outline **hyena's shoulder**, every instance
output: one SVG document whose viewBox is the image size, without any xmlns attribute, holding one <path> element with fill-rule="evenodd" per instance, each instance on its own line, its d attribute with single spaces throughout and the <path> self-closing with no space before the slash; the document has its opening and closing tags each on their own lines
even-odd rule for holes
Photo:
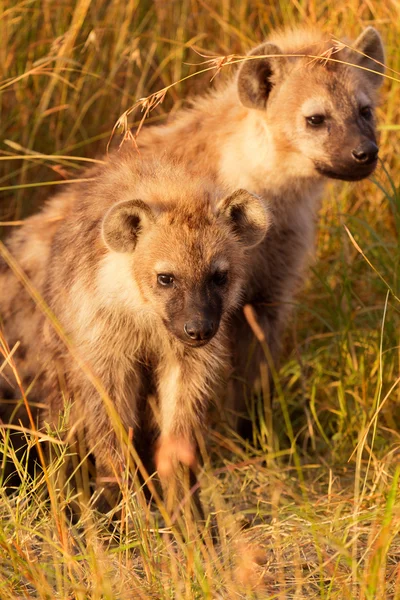
<svg viewBox="0 0 400 600">
<path fill-rule="evenodd" d="M 17 226 L 5 242 L 7 256 L 0 259 L 0 320 L 4 336 L 10 348 L 16 348 L 14 358 L 18 360 L 18 366 L 21 378 L 29 384 L 41 370 L 39 355 L 43 346 L 42 331 L 44 317 L 37 305 L 37 298 L 43 295 L 49 269 L 49 258 L 53 239 L 62 221 L 68 212 L 72 195 L 68 192 L 54 198 L 37 214 L 26 219 L 21 227 Z M 10 382 L 14 379 L 11 373 Z"/>
<path fill-rule="evenodd" d="M 180 110 L 169 120 L 164 124 L 147 126 L 142 128 L 136 142 L 143 158 L 156 156 L 175 160 L 180 163 L 184 164 L 187 172 L 196 178 L 201 177 L 205 174 L 217 181 L 221 150 L 245 117 L 244 110 L 238 101 L 235 81 L 231 80 L 222 84 L 216 89 L 192 98 L 188 107 Z"/>
<path fill-rule="evenodd" d="M 21 226 L 16 226 L 14 230 L 5 241 L 5 245 L 8 257 L 3 256 L 0 261 L 0 311 L 5 319 L 11 319 L 17 312 L 21 314 L 26 313 L 26 318 L 30 318 L 32 310 L 32 302 L 29 295 L 26 291 L 27 282 L 40 294 L 42 293 L 47 271 L 52 242 L 57 231 L 68 213 L 71 202 L 71 193 L 65 193 L 51 200 L 39 213 L 27 218 Z"/>
</svg>

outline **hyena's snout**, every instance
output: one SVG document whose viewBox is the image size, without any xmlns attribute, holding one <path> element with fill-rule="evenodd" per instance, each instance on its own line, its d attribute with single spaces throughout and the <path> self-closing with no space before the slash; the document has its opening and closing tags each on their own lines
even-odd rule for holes
<svg viewBox="0 0 400 600">
<path fill-rule="evenodd" d="M 217 327 L 213 320 L 209 318 L 198 318 L 187 321 L 184 325 L 184 332 L 189 340 L 193 342 L 201 344 L 205 343 L 211 339 L 215 335 Z"/>
<path fill-rule="evenodd" d="M 378 157 L 379 149 L 375 142 L 371 140 L 365 140 L 359 144 L 356 148 L 352 150 L 352 156 L 355 162 L 362 165 L 369 165 L 375 163 Z"/>
<path fill-rule="evenodd" d="M 186 297 L 180 307 L 177 300 L 174 303 L 173 310 L 170 309 L 169 318 L 165 323 L 170 332 L 182 343 L 186 346 L 195 348 L 203 346 L 211 341 L 218 331 L 223 314 L 222 300 L 219 298 L 211 298 L 205 303 L 190 302 Z"/>
<path fill-rule="evenodd" d="M 185 300 L 183 308 L 173 323 L 173 332 L 184 345 L 196 348 L 204 346 L 211 341 L 218 331 L 220 326 L 220 322 L 223 316 L 223 302 L 220 294 L 205 293 L 202 289 L 201 294 L 188 294 Z"/>
<path fill-rule="evenodd" d="M 182 316 L 183 317 L 180 324 L 182 340 L 186 345 L 193 347 L 200 347 L 206 345 L 215 335 L 218 331 L 222 314 L 221 302 L 208 302 L 205 304 L 193 304 L 187 305 L 186 310 Z"/>
</svg>

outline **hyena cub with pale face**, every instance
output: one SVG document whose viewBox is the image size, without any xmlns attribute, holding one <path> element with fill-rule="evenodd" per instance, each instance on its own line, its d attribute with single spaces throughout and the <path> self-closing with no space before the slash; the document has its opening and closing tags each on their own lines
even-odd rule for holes
<svg viewBox="0 0 400 600">
<path fill-rule="evenodd" d="M 10 249 L 21 262 L 38 250 L 37 267 L 43 254 L 46 276 L 39 278 L 40 292 L 58 319 L 76 351 L 107 394 L 125 430 L 133 429 L 134 435 L 140 438 L 144 414 L 150 412 L 145 400 L 151 392 L 156 398 L 154 413 L 151 418 L 159 435 L 155 451 L 159 475 L 166 480 L 173 473 L 178 462 L 196 468 L 196 439 L 204 424 L 204 413 L 216 382 L 228 364 L 227 329 L 228 317 L 238 305 L 248 269 L 248 250 L 262 242 L 270 219 L 262 201 L 243 189 L 223 197 L 205 177 L 191 177 L 181 165 L 165 160 L 143 162 L 134 154 L 112 159 L 91 176 L 91 180 L 50 201 L 42 216 L 46 220 L 53 202 L 62 216 L 49 240 L 41 242 L 32 234 L 23 245 L 24 230 L 29 232 L 31 219 L 10 241 Z M 27 310 L 23 319 L 15 323 L 12 305 L 16 299 L 5 293 L 13 280 L 11 273 L 3 273 L 0 311 L 6 316 L 5 329 L 13 333 L 12 345 L 21 327 L 21 343 L 28 357 L 39 352 L 43 373 L 34 386 L 34 394 L 47 405 L 42 421 L 57 423 L 65 398 L 72 400 L 70 423 L 84 432 L 87 447 L 94 452 L 98 477 L 106 481 L 116 476 L 126 456 L 113 429 L 105 404 L 94 382 L 72 357 L 48 322 L 36 323 L 35 336 L 31 333 Z"/>
</svg>

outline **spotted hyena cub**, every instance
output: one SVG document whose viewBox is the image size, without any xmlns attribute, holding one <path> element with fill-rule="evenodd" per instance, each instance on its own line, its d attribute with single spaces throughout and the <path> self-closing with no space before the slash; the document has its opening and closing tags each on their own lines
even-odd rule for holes
<svg viewBox="0 0 400 600">
<path fill-rule="evenodd" d="M 28 219 L 20 230 L 8 240 L 9 250 L 26 270 L 60 324 L 72 347 L 72 353 L 4 265 L 0 273 L 0 310 L 10 346 L 20 341 L 22 375 L 28 385 L 34 380 L 32 394 L 46 405 L 41 422 L 57 423 L 65 400 L 72 400 L 70 424 L 84 433 L 87 446 L 94 452 L 98 477 L 108 480 L 118 474 L 125 455 L 113 426 L 110 411 L 115 412 L 125 431 L 132 428 L 134 437 L 140 438 L 142 426 L 150 413 L 146 398 L 155 396 L 151 420 L 159 438 L 154 448 L 159 475 L 165 480 L 174 472 L 177 462 L 196 468 L 196 439 L 204 424 L 204 413 L 213 390 L 228 361 L 227 328 L 229 315 L 239 304 L 248 269 L 249 251 L 262 241 L 269 225 L 269 217 L 262 200 L 242 189 L 223 197 L 205 177 L 193 177 L 178 163 L 164 160 L 146 162 L 129 153 L 107 161 L 106 165 L 89 174 L 90 180 L 54 198 L 40 214 Z"/>
<path fill-rule="evenodd" d="M 289 318 L 294 295 L 298 288 L 314 244 L 316 219 L 325 183 L 330 179 L 357 181 L 369 176 L 377 164 L 378 148 L 376 136 L 375 110 L 378 90 L 382 82 L 384 55 L 382 40 L 375 28 L 367 27 L 354 42 L 342 45 L 317 29 L 291 29 L 273 33 L 266 41 L 252 50 L 247 60 L 241 63 L 232 79 L 204 97 L 195 98 L 191 108 L 175 112 L 173 118 L 165 125 L 143 128 L 138 138 L 141 155 L 166 152 L 170 156 L 183 157 L 195 173 L 211 168 L 217 184 L 228 194 L 237 188 L 245 188 L 262 197 L 271 209 L 272 225 L 263 242 L 253 254 L 249 283 L 245 291 L 244 301 L 252 305 L 274 361 L 278 361 L 282 333 Z M 254 337 L 241 309 L 235 313 L 232 325 L 232 337 L 236 377 L 234 381 L 234 403 L 238 411 L 243 411 L 245 400 L 259 376 L 259 361 L 264 357 L 261 346 L 251 353 Z M 245 435 L 251 433 L 244 420 L 242 430 Z M 248 381 L 249 387 L 243 390 L 243 381 Z"/>
</svg>

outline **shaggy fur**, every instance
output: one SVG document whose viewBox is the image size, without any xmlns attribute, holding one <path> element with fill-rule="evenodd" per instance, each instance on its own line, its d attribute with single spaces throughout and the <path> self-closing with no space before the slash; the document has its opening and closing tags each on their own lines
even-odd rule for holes
<svg viewBox="0 0 400 600">
<path fill-rule="evenodd" d="M 66 401 L 72 402 L 68 424 L 84 434 L 86 445 L 94 453 L 98 478 L 107 482 L 120 472 L 125 455 L 104 398 L 109 398 L 125 432 L 132 428 L 135 436 L 140 436 L 144 421 L 150 419 L 157 438 L 157 464 L 161 476 L 167 478 L 175 472 L 176 463 L 181 462 L 194 469 L 196 465 L 196 439 L 204 424 L 204 411 L 220 376 L 230 360 L 226 332 L 228 317 L 240 302 L 249 259 L 248 250 L 261 242 L 269 225 L 269 217 L 261 200 L 241 189 L 225 199 L 208 179 L 190 176 L 181 165 L 167 160 L 143 161 L 134 153 L 111 158 L 108 164 L 90 172 L 91 181 L 72 187 L 63 194 L 52 199 L 40 214 L 30 218 L 8 241 L 9 248 L 59 321 L 73 349 L 73 355 L 9 270 L 3 265 L 0 271 L 0 310 L 9 344 L 21 343 L 15 358 L 25 386 L 33 385 L 29 396 L 46 404 L 40 420 L 56 426 Z M 8 383 L 0 379 L 3 395 L 10 395 L 12 374 L 5 371 Z M 151 393 L 156 399 L 153 414 L 145 401 Z"/>
<path fill-rule="evenodd" d="M 304 270 L 313 249 L 316 217 L 326 179 L 358 180 L 368 176 L 375 169 L 377 149 L 375 135 L 374 109 L 383 66 L 366 57 L 365 53 L 383 64 L 384 57 L 381 39 L 373 28 L 367 28 L 352 45 L 354 50 L 336 47 L 331 38 L 318 31 L 298 29 L 273 34 L 269 40 L 250 53 L 250 58 L 240 65 L 236 77 L 225 86 L 193 102 L 192 108 L 178 112 L 168 124 L 143 128 L 137 140 L 141 156 L 166 152 L 185 161 L 194 174 L 211 168 L 215 181 L 228 193 L 241 186 L 263 197 L 273 216 L 273 223 L 264 241 L 253 254 L 249 284 L 246 288 L 245 302 L 254 305 L 259 323 L 264 331 L 274 362 L 278 360 L 282 331 L 287 322 L 294 294 L 302 280 Z M 243 411 L 248 390 L 239 383 L 248 380 L 250 390 L 258 379 L 261 347 L 249 366 L 249 349 L 253 342 L 253 335 L 241 311 L 237 311 L 231 337 L 234 347 L 235 372 L 234 405 L 238 411 Z M 364 162 L 356 161 L 352 153 L 366 146 L 373 151 Z M 308 120 L 315 115 L 324 119 L 320 125 L 312 125 Z M 329 57 L 355 66 L 325 60 Z M 375 69 L 377 75 L 365 69 Z"/>
</svg>

